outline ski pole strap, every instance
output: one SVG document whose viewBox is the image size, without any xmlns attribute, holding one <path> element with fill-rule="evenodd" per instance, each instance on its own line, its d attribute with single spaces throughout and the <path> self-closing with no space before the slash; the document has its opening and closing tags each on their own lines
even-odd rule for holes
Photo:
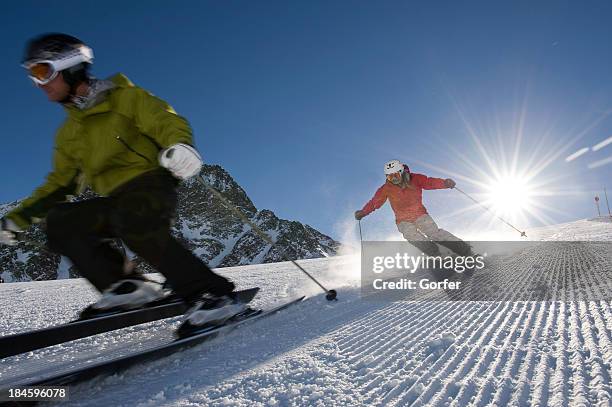
<svg viewBox="0 0 612 407">
<path fill-rule="evenodd" d="M 522 237 L 527 237 L 525 231 L 522 231 L 517 228 L 501 217 L 496 214 L 489 208 L 478 201 L 474 198 L 457 187 L 452 188 L 456 190 L 487 211 L 494 215 L 496 217 L 503 222 L 521 234 Z"/>
<path fill-rule="evenodd" d="M 202 175 L 196 177 L 204 186 L 207 189 L 217 198 L 232 212 L 241 219 L 244 223 L 248 224 L 257 235 L 272 246 L 276 243 L 241 211 L 224 197 L 224 196 L 207 182 Z M 327 293 L 330 292 L 323 285 L 294 260 L 290 259 L 283 251 L 281 255 L 285 260 L 290 262 L 298 268 L 322 289 Z"/>
</svg>

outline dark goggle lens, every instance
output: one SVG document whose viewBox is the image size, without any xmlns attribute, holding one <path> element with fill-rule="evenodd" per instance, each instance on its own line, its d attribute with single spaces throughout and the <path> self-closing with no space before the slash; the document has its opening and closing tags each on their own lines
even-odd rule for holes
<svg viewBox="0 0 612 407">
<path fill-rule="evenodd" d="M 31 76 L 41 81 L 44 81 L 48 79 L 52 76 L 54 71 L 52 66 L 47 63 L 38 63 L 29 67 L 29 71 Z"/>
</svg>

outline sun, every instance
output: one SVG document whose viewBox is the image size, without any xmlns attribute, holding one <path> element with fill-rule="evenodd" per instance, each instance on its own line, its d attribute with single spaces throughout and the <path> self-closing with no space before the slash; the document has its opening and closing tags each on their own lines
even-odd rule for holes
<svg viewBox="0 0 612 407">
<path fill-rule="evenodd" d="M 531 199 L 532 195 L 532 189 L 526 179 L 522 177 L 512 176 L 504 176 L 490 181 L 486 189 L 485 196 L 486 204 L 496 213 L 500 215 L 509 215 L 516 216 L 530 210 Z"/>
<path fill-rule="evenodd" d="M 434 138 L 436 148 L 447 153 L 444 164 L 438 165 L 415 157 L 410 161 L 450 177 L 456 181 L 455 189 L 465 197 L 469 205 L 458 205 L 444 214 L 449 218 L 466 217 L 469 223 L 463 227 L 479 235 L 495 233 L 513 229 L 525 237 L 525 230 L 538 224 L 547 225 L 558 223 L 558 216 L 568 217 L 576 215 L 567 211 L 568 205 L 560 205 L 559 200 L 568 197 L 577 198 L 585 195 L 585 186 L 577 182 L 576 168 L 568 166 L 567 153 L 580 140 L 607 117 L 612 116 L 612 109 L 598 114 L 592 122 L 586 124 L 583 130 L 560 131 L 554 122 L 540 120 L 542 115 L 531 113 L 528 105 L 529 95 L 528 86 L 523 99 L 516 99 L 517 105 L 503 103 L 503 110 L 497 110 L 495 104 L 472 113 L 470 104 L 462 105 L 458 99 L 451 96 L 458 117 L 464 125 L 453 139 L 442 134 Z"/>
</svg>

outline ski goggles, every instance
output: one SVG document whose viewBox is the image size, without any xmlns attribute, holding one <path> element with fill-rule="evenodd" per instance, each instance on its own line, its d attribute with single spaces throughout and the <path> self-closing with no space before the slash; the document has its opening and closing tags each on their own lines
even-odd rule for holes
<svg viewBox="0 0 612 407">
<path fill-rule="evenodd" d="M 31 62 L 25 62 L 22 66 L 28 70 L 30 79 L 37 85 L 46 85 L 58 76 L 58 72 L 82 63 L 91 63 L 93 56 L 92 49 L 86 46 L 81 46 L 57 59 L 49 60 L 39 60 Z"/>
</svg>

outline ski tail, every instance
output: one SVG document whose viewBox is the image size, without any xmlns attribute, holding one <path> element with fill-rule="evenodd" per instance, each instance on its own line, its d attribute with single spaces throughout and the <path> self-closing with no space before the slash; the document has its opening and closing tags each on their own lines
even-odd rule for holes
<svg viewBox="0 0 612 407">
<path fill-rule="evenodd" d="M 188 308 L 184 302 L 174 302 L 168 304 L 151 307 L 95 318 L 70 322 L 66 324 L 0 337 L 0 359 L 32 351 L 86 337 L 131 326 L 182 315 Z"/>
<path fill-rule="evenodd" d="M 175 296 L 170 296 L 163 299 L 155 301 L 142 308 L 84 319 L 80 319 L 64 324 L 0 337 L 0 359 L 9 357 L 24 353 L 99 334 L 141 324 L 178 316 L 183 314 L 189 309 L 189 305 Z M 261 289 L 258 287 L 247 289 L 233 293 L 245 303 L 251 301 Z"/>
<path fill-rule="evenodd" d="M 238 328 L 249 322 L 265 318 L 301 302 L 307 297 L 300 297 L 268 309 L 238 320 L 233 320 L 206 332 L 185 338 L 172 341 L 157 347 L 95 364 L 82 367 L 67 372 L 44 378 L 34 380 L 22 386 L 68 385 L 88 380 L 103 375 L 112 374 L 129 368 L 138 364 L 153 361 L 185 349 L 192 347 Z"/>
</svg>

